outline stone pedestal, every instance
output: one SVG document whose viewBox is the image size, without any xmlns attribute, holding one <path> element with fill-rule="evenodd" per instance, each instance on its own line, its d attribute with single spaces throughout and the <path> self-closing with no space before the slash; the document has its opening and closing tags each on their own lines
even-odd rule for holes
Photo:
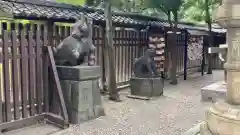
<svg viewBox="0 0 240 135">
<path fill-rule="evenodd" d="M 223 27 L 227 29 L 227 36 L 228 52 L 227 61 L 224 66 L 227 71 L 227 86 L 226 101 L 222 102 L 218 102 L 206 112 L 206 123 L 201 125 L 201 135 L 240 135 L 240 18 L 240 0 L 223 0 L 223 4 L 219 8 L 217 12 L 216 21 Z"/>
<path fill-rule="evenodd" d="M 220 81 L 215 83 L 214 83 L 205 87 L 201 89 L 201 97 L 202 101 L 210 101 L 215 102 L 220 99 L 223 100 L 221 99 L 226 99 L 226 92 L 227 90 L 225 81 Z"/>
<path fill-rule="evenodd" d="M 229 104 L 226 102 L 217 102 L 214 106 L 207 111 L 206 116 L 206 124 L 205 122 L 202 126 L 201 124 L 201 135 L 240 135 L 240 105 L 233 105 Z"/>
<path fill-rule="evenodd" d="M 69 120 L 71 124 L 78 124 L 98 117 L 104 115 L 104 110 L 102 104 L 101 96 L 100 93 L 100 89 L 98 85 L 98 80 L 100 76 L 101 71 L 99 66 L 72 66 L 74 67 L 66 66 L 57 66 L 57 68 L 62 88 L 66 105 L 69 116 Z"/>
<path fill-rule="evenodd" d="M 130 83 L 131 95 L 136 96 L 148 97 L 152 97 L 161 96 L 163 93 L 163 85 L 164 87 L 163 80 L 160 78 L 140 78 L 134 77 L 130 79 Z"/>
</svg>

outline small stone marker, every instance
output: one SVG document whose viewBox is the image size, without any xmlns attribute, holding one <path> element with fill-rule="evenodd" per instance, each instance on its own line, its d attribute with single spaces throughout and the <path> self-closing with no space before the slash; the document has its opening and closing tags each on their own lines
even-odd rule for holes
<svg viewBox="0 0 240 135">
<path fill-rule="evenodd" d="M 226 87 L 226 83 L 223 81 L 219 81 L 221 82 L 214 83 L 205 87 L 201 89 L 201 93 L 202 101 L 211 101 L 215 102 L 219 99 L 226 99 L 226 91 L 227 91 Z"/>
</svg>

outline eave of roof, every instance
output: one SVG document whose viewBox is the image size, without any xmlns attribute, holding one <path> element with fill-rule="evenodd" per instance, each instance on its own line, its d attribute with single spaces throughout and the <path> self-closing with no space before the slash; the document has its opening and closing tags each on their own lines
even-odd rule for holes
<svg viewBox="0 0 240 135">
<path fill-rule="evenodd" d="M 101 8 L 92 7 L 88 7 L 84 6 L 84 7 L 67 4 L 51 2 L 47 1 L 35 0 L 0 0 L 0 8 L 5 12 L 12 15 L 14 18 L 29 19 L 29 18 L 36 19 L 51 19 L 55 21 L 65 21 L 69 22 L 74 21 L 78 18 L 80 18 L 81 14 L 84 14 L 96 21 L 104 22 L 105 21 L 104 10 Z M 114 24 L 129 25 L 153 26 L 156 27 L 168 27 L 170 26 L 167 20 L 165 20 L 158 18 L 133 13 L 117 12 L 113 12 L 113 14 L 112 19 Z M 196 25 L 189 23 L 184 22 L 180 22 L 177 26 L 181 29 L 186 29 L 204 31 L 208 31 L 208 28 L 205 26 Z M 218 33 L 225 33 L 226 31 L 225 29 L 213 27 L 212 31 Z"/>
</svg>

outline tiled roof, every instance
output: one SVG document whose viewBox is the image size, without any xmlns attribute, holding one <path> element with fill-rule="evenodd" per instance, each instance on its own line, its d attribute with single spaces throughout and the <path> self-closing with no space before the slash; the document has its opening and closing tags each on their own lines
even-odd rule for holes
<svg viewBox="0 0 240 135">
<path fill-rule="evenodd" d="M 50 19 L 58 21 L 58 20 L 65 21 L 73 21 L 80 17 L 82 13 L 93 19 L 95 21 L 104 21 L 105 19 L 103 9 L 99 8 L 91 7 L 86 7 L 76 6 L 68 4 L 57 3 L 53 2 L 37 0 L 0 0 L 0 9 L 4 11 L 5 12 L 12 14 L 15 18 L 22 18 L 28 19 L 26 18 L 41 19 Z M 162 27 L 168 27 L 170 26 L 168 22 L 168 21 L 157 18 L 136 14 L 122 13 L 123 12 L 118 13 L 114 12 L 112 17 L 113 23 L 118 24 L 125 24 L 142 25 L 146 25 Z M 177 26 L 181 29 L 193 29 L 203 31 L 207 31 L 207 27 L 203 26 L 198 26 L 181 23 Z M 213 28 L 212 32 L 213 31 L 219 33 L 224 33 L 227 31 L 221 28 Z"/>
<path fill-rule="evenodd" d="M 21 0 L 0 0 L 0 7 L 3 11 L 12 13 L 15 17 L 29 17 L 40 18 L 56 19 L 75 20 L 77 16 L 78 18 L 80 11 L 81 13 L 80 8 L 79 8 L 76 6 L 65 4 L 56 4 L 52 2 L 41 1 L 33 0 L 29 0 L 29 2 Z"/>
</svg>

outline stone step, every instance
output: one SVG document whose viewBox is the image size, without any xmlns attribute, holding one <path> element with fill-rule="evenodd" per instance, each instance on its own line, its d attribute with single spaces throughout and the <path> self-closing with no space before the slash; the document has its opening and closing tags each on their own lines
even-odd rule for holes
<svg viewBox="0 0 240 135">
<path fill-rule="evenodd" d="M 37 124 L 35 125 L 34 125 L 27 127 L 11 131 L 1 134 L 4 135 L 28 135 L 26 134 L 33 135 L 46 135 L 54 133 L 63 130 L 53 125 L 49 124 Z"/>
<path fill-rule="evenodd" d="M 188 130 L 184 133 L 181 135 L 200 135 L 200 127 L 202 123 L 199 123 L 192 128 Z"/>
<path fill-rule="evenodd" d="M 202 88 L 201 91 L 201 97 L 202 101 L 209 101 L 216 102 L 217 100 L 221 100 L 226 99 L 226 90 L 227 92 L 226 83 L 224 81 L 220 81 L 218 82 L 217 82 Z"/>
</svg>

